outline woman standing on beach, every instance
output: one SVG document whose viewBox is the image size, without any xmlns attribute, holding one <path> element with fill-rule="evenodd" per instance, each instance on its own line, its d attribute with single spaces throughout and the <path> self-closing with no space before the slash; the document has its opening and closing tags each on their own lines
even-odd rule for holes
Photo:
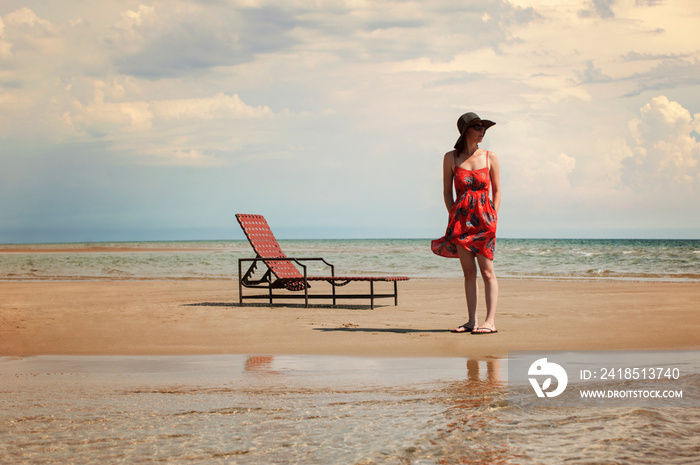
<svg viewBox="0 0 700 465">
<path fill-rule="evenodd" d="M 492 121 L 480 119 L 475 113 L 469 112 L 460 117 L 457 124 L 460 135 L 454 150 L 445 154 L 443 162 L 443 191 L 445 204 L 449 213 L 449 221 L 445 236 L 432 242 L 431 247 L 434 254 L 454 258 L 459 258 L 465 279 L 465 290 L 469 320 L 452 331 L 459 333 L 486 334 L 496 333 L 495 318 L 498 296 L 498 285 L 493 263 L 496 238 L 497 214 L 500 204 L 500 184 L 498 160 L 493 152 L 480 149 L 478 145 L 483 139 L 486 129 L 494 125 Z M 483 325 L 477 325 L 477 263 L 484 282 L 487 314 Z M 453 195 L 453 181 L 457 199 Z M 492 193 L 492 199 L 489 198 L 489 188 Z"/>
</svg>

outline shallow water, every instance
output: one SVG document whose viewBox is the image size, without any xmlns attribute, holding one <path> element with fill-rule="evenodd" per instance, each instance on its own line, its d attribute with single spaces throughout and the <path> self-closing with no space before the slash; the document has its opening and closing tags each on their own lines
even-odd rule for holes
<svg viewBox="0 0 700 465">
<path fill-rule="evenodd" d="M 68 357 L 44 356 L 20 359 L 0 358 L 0 394 L 4 400 L 0 418 L 0 463 L 216 463 L 249 464 L 267 463 L 342 464 L 569 463 L 692 463 L 700 452 L 698 434 L 700 408 L 632 408 L 600 409 L 580 408 L 526 409 L 510 405 L 507 399 L 507 360 L 411 359 L 296 356 L 223 356 L 131 357 Z"/>
</svg>

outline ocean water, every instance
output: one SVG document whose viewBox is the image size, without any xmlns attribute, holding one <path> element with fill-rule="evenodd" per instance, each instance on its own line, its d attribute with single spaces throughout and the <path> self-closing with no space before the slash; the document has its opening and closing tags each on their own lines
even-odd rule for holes
<svg viewBox="0 0 700 465">
<path fill-rule="evenodd" d="M 237 277 L 238 258 L 253 258 L 253 252 L 247 241 L 195 241 L 191 242 L 161 242 L 9 245 L 0 248 L 0 280 L 158 279 L 216 279 Z M 506 278 L 646 280 L 700 282 L 700 240 L 582 240 L 560 239 L 498 239 L 495 261 L 497 276 Z M 299 240 L 279 241 L 288 257 L 322 257 L 335 265 L 337 274 L 348 275 L 400 274 L 416 278 L 449 278 L 462 276 L 458 260 L 439 257 L 431 253 L 429 239 Z M 325 274 L 327 269 L 312 263 L 308 274 Z"/>
<path fill-rule="evenodd" d="M 0 464 L 172 463 L 177 464 L 536 464 L 683 464 L 698 463 L 700 408 L 596 408 L 574 407 L 533 410 L 512 405 L 507 398 L 507 360 L 471 360 L 459 358 L 416 359 L 297 356 L 219 356 L 135 357 L 62 357 L 0 358 L 0 392 L 4 402 L 0 414 Z M 698 387 L 697 374 L 685 382 Z"/>
</svg>

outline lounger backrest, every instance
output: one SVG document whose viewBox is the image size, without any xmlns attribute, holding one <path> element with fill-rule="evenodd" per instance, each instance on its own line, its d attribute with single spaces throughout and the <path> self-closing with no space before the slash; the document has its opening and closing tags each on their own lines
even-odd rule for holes
<svg viewBox="0 0 700 465">
<path fill-rule="evenodd" d="M 267 259 L 282 258 L 287 258 L 278 243 L 265 219 L 262 215 L 243 214 L 237 214 L 236 217 L 252 247 L 259 258 Z M 303 276 L 291 261 L 277 261 L 271 260 L 265 262 L 275 276 L 280 279 L 295 278 L 299 278 Z"/>
</svg>

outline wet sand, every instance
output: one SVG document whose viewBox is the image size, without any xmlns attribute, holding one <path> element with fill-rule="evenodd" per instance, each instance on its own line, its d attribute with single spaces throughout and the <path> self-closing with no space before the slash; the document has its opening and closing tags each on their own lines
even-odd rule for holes
<svg viewBox="0 0 700 465">
<path fill-rule="evenodd" d="M 379 300 L 374 311 L 359 301 L 343 301 L 337 309 L 317 304 L 307 309 L 296 302 L 271 305 L 256 303 L 239 304 L 236 280 L 0 282 L 0 356 L 59 355 L 293 354 L 410 357 L 506 357 L 509 350 L 696 349 L 700 347 L 700 315 L 696 308 L 700 298 L 700 286 L 694 283 L 587 281 L 500 280 L 500 295 L 496 335 L 451 334 L 448 330 L 467 321 L 461 279 L 416 279 L 399 283 L 399 305 L 394 307 L 392 299 Z M 480 287 L 480 319 L 484 317 L 483 293 Z M 352 283 L 340 292 L 353 292 Z"/>
</svg>

